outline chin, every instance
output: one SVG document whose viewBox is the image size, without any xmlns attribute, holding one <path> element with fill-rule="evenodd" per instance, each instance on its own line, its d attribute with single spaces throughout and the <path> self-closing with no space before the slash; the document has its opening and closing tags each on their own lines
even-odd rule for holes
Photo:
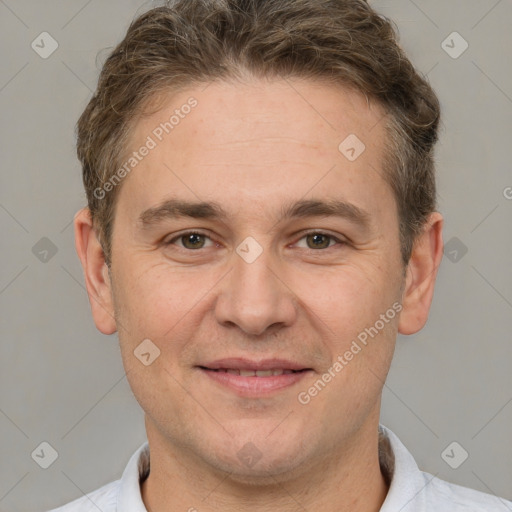
<svg viewBox="0 0 512 512">
<path fill-rule="evenodd" d="M 210 465 L 223 472 L 230 473 L 229 479 L 238 483 L 250 486 L 275 485 L 277 481 L 284 481 L 306 470 L 308 453 L 304 450 L 304 441 L 300 439 L 295 439 L 287 434 L 285 438 L 276 435 L 274 439 L 266 438 L 267 434 L 262 434 L 251 436 L 246 433 L 229 440 L 227 444 L 220 442 L 216 450 L 210 442 L 207 452 L 203 452 L 203 458 Z"/>
<path fill-rule="evenodd" d="M 217 468 L 223 472 L 229 473 L 229 480 L 248 487 L 257 487 L 274 486 L 279 482 L 285 482 L 295 477 L 304 471 L 304 460 L 295 460 L 291 457 L 285 458 L 279 458 L 273 457 L 269 461 L 267 456 L 267 460 L 263 463 L 263 458 L 251 467 L 245 465 L 238 460 L 218 460 L 212 461 Z"/>
</svg>

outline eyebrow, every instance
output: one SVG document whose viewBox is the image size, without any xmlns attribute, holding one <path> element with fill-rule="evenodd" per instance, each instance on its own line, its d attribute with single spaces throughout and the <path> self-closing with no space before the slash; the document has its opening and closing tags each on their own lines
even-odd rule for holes
<svg viewBox="0 0 512 512">
<path fill-rule="evenodd" d="M 285 205 L 281 208 L 279 221 L 296 218 L 315 217 L 337 217 L 346 219 L 367 231 L 371 225 L 371 215 L 366 211 L 351 203 L 336 199 L 326 200 L 311 199 L 309 200 L 301 200 Z M 181 218 L 185 217 L 197 219 L 210 219 L 225 222 L 232 216 L 216 202 L 193 202 L 175 199 L 168 199 L 159 205 L 148 209 L 142 212 L 139 217 L 139 222 L 143 228 L 148 228 L 164 220 Z"/>
</svg>

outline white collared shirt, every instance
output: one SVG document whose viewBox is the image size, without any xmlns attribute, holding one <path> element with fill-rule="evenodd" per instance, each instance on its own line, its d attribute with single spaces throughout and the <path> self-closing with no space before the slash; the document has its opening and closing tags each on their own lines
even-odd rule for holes
<svg viewBox="0 0 512 512">
<path fill-rule="evenodd" d="M 420 471 L 413 457 L 393 432 L 383 425 L 379 425 L 379 457 L 382 470 L 390 482 L 389 491 L 379 512 L 512 512 L 512 502 L 495 496 L 467 488 L 441 480 L 428 473 Z M 64 506 L 54 509 L 50 512 L 126 512 L 147 512 L 141 497 L 140 483 L 149 475 L 149 446 L 146 441 L 131 457 L 124 471 L 121 479 L 110 483 Z"/>
</svg>

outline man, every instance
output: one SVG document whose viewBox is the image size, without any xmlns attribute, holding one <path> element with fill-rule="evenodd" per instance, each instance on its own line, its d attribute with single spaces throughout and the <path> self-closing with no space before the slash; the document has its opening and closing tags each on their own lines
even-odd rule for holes
<svg viewBox="0 0 512 512">
<path fill-rule="evenodd" d="M 398 333 L 415 334 L 426 324 L 442 253 L 442 217 L 436 210 L 433 154 L 440 114 L 436 95 L 402 53 L 390 23 L 360 0 L 181 0 L 147 12 L 135 21 L 103 67 L 97 90 L 78 123 L 78 150 L 89 206 L 75 216 L 76 247 L 83 266 L 95 325 L 104 334 L 118 333 L 123 362 L 132 391 L 144 410 L 148 441 L 133 455 L 121 479 L 56 510 L 69 512 L 94 510 L 128 512 L 318 510 L 326 512 L 512 511 L 510 502 L 440 480 L 420 471 L 408 451 L 390 430 L 379 424 L 381 396 Z"/>
</svg>

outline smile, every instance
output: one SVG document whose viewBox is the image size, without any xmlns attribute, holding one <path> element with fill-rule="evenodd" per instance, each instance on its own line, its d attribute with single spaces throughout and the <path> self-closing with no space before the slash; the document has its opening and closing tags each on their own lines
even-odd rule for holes
<svg viewBox="0 0 512 512">
<path fill-rule="evenodd" d="M 295 385 L 307 375 L 311 373 L 311 369 L 294 370 L 279 368 L 273 368 L 262 370 L 258 370 L 230 368 L 217 368 L 213 369 L 201 366 L 197 369 L 211 381 L 222 388 L 230 391 L 241 397 L 257 398 L 268 397 L 282 391 Z"/>
<path fill-rule="evenodd" d="M 204 368 L 207 370 L 211 370 L 211 371 L 228 373 L 234 375 L 238 375 L 244 377 L 263 377 L 276 376 L 286 374 L 296 373 L 304 370 L 275 369 L 263 370 L 237 369 L 226 368 L 214 369 Z"/>
</svg>

